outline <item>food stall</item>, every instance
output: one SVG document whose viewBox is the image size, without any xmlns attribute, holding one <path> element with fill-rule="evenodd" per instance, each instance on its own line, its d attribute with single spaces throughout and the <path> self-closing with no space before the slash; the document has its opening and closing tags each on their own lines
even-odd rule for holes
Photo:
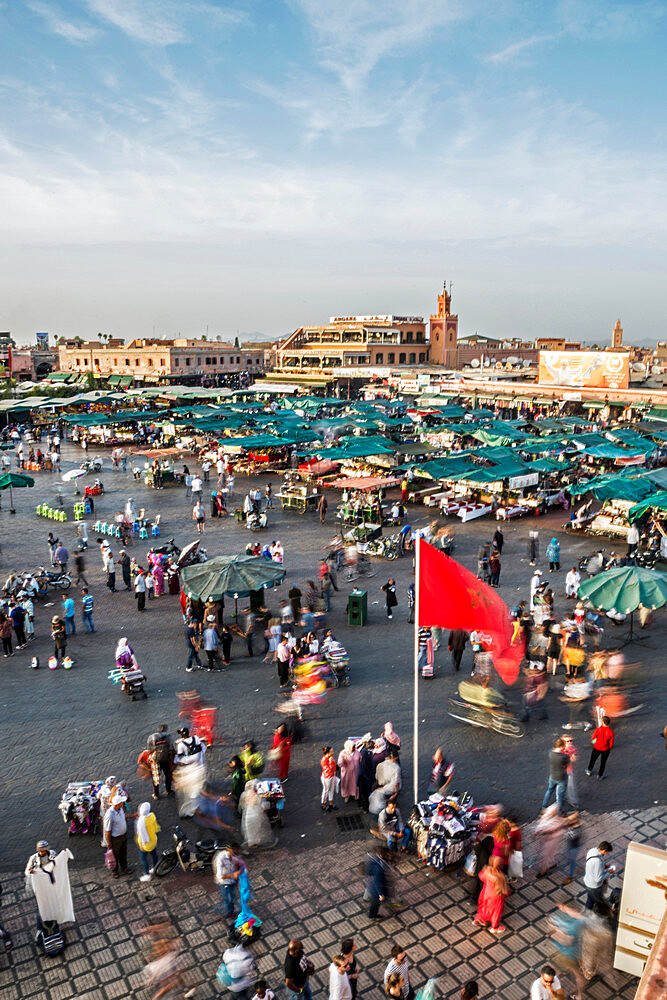
<svg viewBox="0 0 667 1000">
<path fill-rule="evenodd" d="M 616 499 L 607 502 L 589 524 L 586 530 L 590 535 L 602 535 L 616 537 L 626 541 L 630 525 L 628 519 L 630 509 L 634 506 L 634 502 L 625 500 Z"/>
</svg>

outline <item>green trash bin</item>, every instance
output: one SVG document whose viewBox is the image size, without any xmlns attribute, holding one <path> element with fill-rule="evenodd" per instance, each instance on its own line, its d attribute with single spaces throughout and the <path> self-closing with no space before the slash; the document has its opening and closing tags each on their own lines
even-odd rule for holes
<svg viewBox="0 0 667 1000">
<path fill-rule="evenodd" d="M 355 589 L 350 592 L 348 603 L 348 624 L 351 626 L 364 626 L 367 622 L 367 592 L 364 590 Z"/>
</svg>

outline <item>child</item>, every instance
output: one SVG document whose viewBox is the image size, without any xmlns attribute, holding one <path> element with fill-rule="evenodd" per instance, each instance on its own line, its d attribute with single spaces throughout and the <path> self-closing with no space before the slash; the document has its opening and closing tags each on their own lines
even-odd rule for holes
<svg viewBox="0 0 667 1000">
<path fill-rule="evenodd" d="M 261 979 L 256 982 L 255 989 L 255 993 L 252 1000 L 275 1000 L 275 994 L 271 989 L 267 988 L 267 982 L 263 979 Z"/>
<path fill-rule="evenodd" d="M 145 575 L 146 590 L 149 601 L 154 598 L 154 580 L 152 572 L 148 570 Z"/>
<path fill-rule="evenodd" d="M 573 812 L 567 819 L 566 844 L 567 842 L 568 875 L 564 880 L 563 885 L 569 884 L 573 881 L 576 871 L 581 839 L 581 825 L 578 812 Z"/>
</svg>

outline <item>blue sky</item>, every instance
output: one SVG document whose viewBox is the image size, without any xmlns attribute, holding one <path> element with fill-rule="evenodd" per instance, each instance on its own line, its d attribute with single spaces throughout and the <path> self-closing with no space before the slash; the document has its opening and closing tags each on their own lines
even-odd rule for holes
<svg viewBox="0 0 667 1000">
<path fill-rule="evenodd" d="M 528 336 L 565 333 L 576 338 L 605 340 L 619 315 L 631 341 L 666 339 L 663 294 L 667 220 L 665 85 L 667 2 L 460 0 L 247 0 L 229 4 L 207 0 L 8 0 L 0 5 L 0 255 L 0 327 L 27 341 L 37 329 L 87 336 L 101 330 L 128 337 L 149 334 L 285 335 L 301 323 L 323 322 L 331 313 L 429 313 L 444 277 L 452 281 L 462 332 Z"/>
</svg>

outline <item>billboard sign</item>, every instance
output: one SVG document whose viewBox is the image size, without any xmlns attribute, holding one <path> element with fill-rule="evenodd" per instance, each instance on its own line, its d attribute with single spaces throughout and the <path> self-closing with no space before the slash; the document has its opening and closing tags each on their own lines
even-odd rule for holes
<svg viewBox="0 0 667 1000">
<path fill-rule="evenodd" d="M 621 352 L 593 351 L 539 351 L 539 371 L 538 380 L 540 385 L 563 386 L 577 388 L 626 389 L 629 385 L 629 354 Z"/>
</svg>

